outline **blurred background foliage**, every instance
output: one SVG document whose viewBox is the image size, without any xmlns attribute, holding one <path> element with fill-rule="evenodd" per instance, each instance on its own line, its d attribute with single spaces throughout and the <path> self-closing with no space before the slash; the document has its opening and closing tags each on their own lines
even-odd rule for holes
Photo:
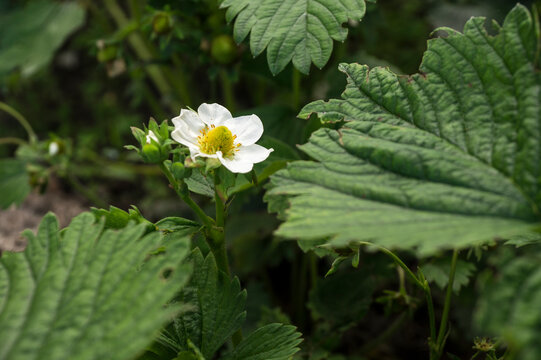
<svg viewBox="0 0 541 360">
<path fill-rule="evenodd" d="M 135 143 L 129 126 L 141 127 L 151 115 L 159 121 L 177 116 L 182 106 L 196 108 L 202 102 L 223 104 L 235 115 L 256 113 L 263 120 L 265 128 L 264 144 L 277 149 L 271 158 L 257 169 L 260 174 L 272 161 L 277 171 L 286 161 L 304 157 L 294 146 L 303 143 L 321 124 L 315 119 L 308 121 L 297 119 L 296 115 L 303 105 L 313 100 L 339 97 L 347 80 L 336 68 L 340 62 L 356 62 L 373 66 L 387 66 L 397 73 L 408 74 L 417 72 L 427 40 L 438 26 L 448 26 L 460 30 L 470 16 L 483 16 L 500 21 L 515 4 L 515 0 L 387 0 L 369 4 L 363 22 L 349 21 L 349 38 L 343 43 L 336 43 L 331 59 L 322 70 L 312 67 L 309 76 L 302 75 L 290 65 L 276 77 L 270 73 L 264 54 L 253 59 L 246 42 L 237 46 L 232 39 L 232 26 L 227 23 L 217 0 L 98 0 L 64 1 L 42 0 L 0 0 L 0 100 L 22 114 L 30 124 L 40 141 L 26 145 L 0 144 L 0 159 L 16 157 L 37 165 L 30 170 L 29 184 L 44 192 L 51 177 L 60 184 L 63 192 L 79 197 L 86 206 L 104 207 L 111 204 L 125 210 L 135 204 L 150 221 L 173 214 L 190 218 L 190 210 L 179 203 L 156 167 L 142 164 L 134 153 L 124 150 L 123 145 Z M 355 259 L 363 271 L 356 270 L 346 261 L 333 264 L 334 276 L 323 279 L 337 255 L 321 260 L 315 254 L 303 254 L 294 243 L 281 242 L 272 235 L 279 222 L 274 215 L 269 215 L 261 198 L 263 190 L 258 186 L 238 194 L 231 208 L 227 236 L 235 273 L 239 275 L 249 294 L 247 330 L 275 321 L 298 325 L 307 339 L 303 353 L 313 359 L 359 359 L 363 358 L 400 359 L 425 357 L 426 319 L 423 311 L 416 312 L 423 296 L 404 286 L 404 276 L 382 254 L 362 253 Z M 476 287 L 469 279 L 481 268 L 485 277 L 490 266 L 482 259 L 474 266 L 466 266 L 461 277 L 462 294 L 452 321 L 460 331 L 453 331 L 448 343 L 461 356 L 471 355 L 474 333 L 470 326 Z M 26 131 L 3 110 L 0 114 L 0 138 L 27 138 Z M 442 253 L 442 257 L 423 265 L 437 286 L 444 286 L 449 257 Z M 0 185 L 13 190 L 27 178 L 14 176 L 12 183 Z M 20 169 L 4 160 L 0 160 L 0 174 L 7 169 Z M 357 289 L 340 298 L 328 296 L 344 289 Z M 198 200 L 208 208 L 212 208 L 211 200 L 202 195 Z M 442 302 L 444 292 L 434 289 L 435 302 Z M 50 145 L 53 141 L 60 147 L 52 155 Z M 409 330 L 389 333 L 384 329 L 405 329 Z M 524 5 L 531 6 L 535 1 L 522 1 Z M 414 264 L 416 258 L 403 254 Z"/>
</svg>

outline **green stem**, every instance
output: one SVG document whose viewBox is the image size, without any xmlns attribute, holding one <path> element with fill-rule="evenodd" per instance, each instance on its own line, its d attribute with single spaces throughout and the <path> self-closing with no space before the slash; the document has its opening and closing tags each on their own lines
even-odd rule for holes
<svg viewBox="0 0 541 360">
<path fill-rule="evenodd" d="M 420 275 L 424 278 L 419 279 L 399 257 L 391 251 L 381 246 L 372 243 L 366 242 L 358 242 L 362 245 L 374 246 L 393 259 L 394 262 L 401 267 L 414 283 L 422 289 L 425 294 L 426 299 L 428 308 L 429 321 L 430 331 L 430 359 L 433 360 L 438 359 L 432 345 L 434 340 L 436 339 L 436 326 L 434 308 L 433 301 L 429 285 L 424 276 Z"/>
<path fill-rule="evenodd" d="M 161 162 L 160 168 L 164 174 L 165 174 L 171 185 L 179 197 L 192 209 L 203 224 L 211 231 L 214 226 L 214 221 L 208 216 L 204 212 L 191 198 L 188 192 L 183 189 L 181 184 L 176 180 L 168 168 Z"/>
<path fill-rule="evenodd" d="M 213 231 L 212 235 L 212 239 L 208 242 L 216 259 L 218 268 L 225 272 L 230 277 L 230 271 L 225 238 L 225 212 L 224 201 L 220 195 L 219 184 L 220 186 L 220 180 L 217 172 L 214 172 L 215 201 L 216 205 L 216 224 L 217 230 Z M 232 336 L 232 341 L 235 348 L 243 339 L 242 329 L 238 329 Z"/>
<path fill-rule="evenodd" d="M 453 286 L 456 270 L 457 261 L 459 250 L 454 250 L 452 259 L 451 266 L 448 283 L 447 290 L 441 322 L 437 340 L 436 347 L 438 355 L 437 359 L 440 358 L 445 344 L 447 327 L 453 290 Z"/>
<path fill-rule="evenodd" d="M 430 360 L 436 359 L 436 354 L 434 350 L 434 346 L 433 345 L 436 338 L 436 324 L 434 306 L 430 288 L 427 283 L 425 288 L 423 289 L 425 294 L 428 310 L 430 333 L 429 346 Z"/>
<path fill-rule="evenodd" d="M 215 194 L 216 221 L 216 226 L 224 228 L 225 224 L 225 215 L 224 202 L 221 197 L 219 193 L 219 185 L 220 183 L 218 175 L 215 172 L 214 176 Z"/>
<path fill-rule="evenodd" d="M 13 137 L 7 137 L 3 138 L 0 138 L 0 145 L 4 144 L 8 144 L 23 145 L 27 144 L 27 142 L 21 139 Z"/>
<path fill-rule="evenodd" d="M 30 143 L 34 143 L 36 140 L 37 142 L 37 137 L 35 133 L 26 118 L 16 110 L 10 106 L 5 103 L 0 101 L 0 109 L 9 114 L 17 120 L 23 127 L 26 131 L 28 135 Z"/>
<path fill-rule="evenodd" d="M 401 267 L 412 280 L 414 283 L 418 285 L 421 289 L 425 289 L 425 284 L 423 284 L 409 268 L 398 256 L 388 249 L 378 245 L 368 242 L 364 242 L 362 241 L 358 243 L 362 245 L 373 246 L 377 248 L 387 255 L 391 257 L 395 263 Z"/>
</svg>

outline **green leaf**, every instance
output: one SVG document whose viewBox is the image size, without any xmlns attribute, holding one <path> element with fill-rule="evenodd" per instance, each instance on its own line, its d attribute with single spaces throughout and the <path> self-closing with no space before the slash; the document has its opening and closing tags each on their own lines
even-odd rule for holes
<svg viewBox="0 0 541 360">
<path fill-rule="evenodd" d="M 279 212 L 286 221 L 276 233 L 281 236 L 309 241 L 329 237 L 328 244 L 341 247 L 352 241 L 370 241 L 386 247 L 417 250 L 420 255 L 430 255 L 442 249 L 467 247 L 494 239 L 503 239 L 529 232 L 540 225 L 541 191 L 541 143 L 541 78 L 537 68 L 538 38 L 532 17 L 525 7 L 517 5 L 508 15 L 498 34 L 490 37 L 485 29 L 483 18 L 473 18 L 465 25 L 464 34 L 451 31 L 447 37 L 430 40 L 420 68 L 423 73 L 406 77 L 398 76 L 383 68 L 370 69 L 358 64 L 343 64 L 339 67 L 349 78 L 342 100 L 317 101 L 306 106 L 299 115 L 304 118 L 315 112 L 324 120 L 342 119 L 348 122 L 341 130 L 321 129 L 300 149 L 317 161 L 297 161 L 271 177 L 271 186 L 266 196 L 271 210 Z"/>
<path fill-rule="evenodd" d="M 23 75 L 30 75 L 49 63 L 53 57 L 56 50 L 60 47 L 67 37 L 83 24 L 85 15 L 83 7 L 74 2 L 57 2 L 40 0 L 29 2 L 28 5 L 10 12 L 0 15 L 0 76 L 19 66 Z"/>
<path fill-rule="evenodd" d="M 192 252 L 191 259 L 194 264 L 194 272 L 189 284 L 184 288 L 179 297 L 179 301 L 190 305 L 193 307 L 185 312 L 169 326 L 159 341 L 163 344 L 178 352 L 183 350 L 190 351 L 188 340 L 194 343 L 206 359 L 211 359 L 216 351 L 231 337 L 234 332 L 240 328 L 246 317 L 245 307 L 246 297 L 246 291 L 241 290 L 238 278 L 230 280 L 228 275 L 218 269 L 213 255 L 209 254 L 205 259 L 198 248 Z"/>
<path fill-rule="evenodd" d="M 520 247 L 528 245 L 537 244 L 541 242 L 541 234 L 537 232 L 528 232 L 526 233 L 517 235 L 510 238 L 505 242 L 505 245 L 513 245 L 517 247 L 517 248 Z"/>
<path fill-rule="evenodd" d="M 148 231 L 152 231 L 156 229 L 154 225 L 144 218 L 137 207 L 133 205 L 131 207 L 127 212 L 121 209 L 111 205 L 108 210 L 95 208 L 91 208 L 91 211 L 97 220 L 105 219 L 105 225 L 104 223 L 106 229 L 121 229 L 127 226 L 130 220 L 137 224 L 146 224 Z"/>
<path fill-rule="evenodd" d="M 188 238 L 179 238 L 164 245 L 160 232 L 155 232 L 143 237 L 145 225 L 130 225 L 119 231 L 103 230 L 103 222 L 96 223 L 93 214 L 83 213 L 74 219 L 68 228 L 59 233 L 56 217 L 51 214 L 44 216 L 36 236 L 27 230 L 28 245 L 24 253 L 5 253 L 0 260 L 0 358 L 7 360 L 16 359 L 131 359 L 149 343 L 164 323 L 179 310 L 178 306 L 164 306 L 187 281 L 190 274 L 190 266 L 182 263 L 190 248 Z M 165 247 L 165 251 L 155 256 L 150 255 L 155 249 Z"/>
<path fill-rule="evenodd" d="M 422 266 L 422 271 L 426 278 L 430 282 L 435 282 L 437 286 L 443 289 L 447 287 L 450 272 L 451 262 L 450 258 L 444 258 L 446 259 L 431 262 Z M 474 264 L 461 260 L 457 260 L 456 269 L 453 285 L 453 292 L 458 293 L 462 287 L 468 285 L 469 282 L 476 269 Z"/>
<path fill-rule="evenodd" d="M 331 0 L 224 0 L 221 4 L 221 8 L 227 8 L 226 18 L 230 23 L 235 17 L 234 38 L 237 43 L 242 42 L 250 32 L 250 48 L 254 56 L 260 55 L 267 47 L 267 60 L 272 74 L 278 74 L 291 60 L 296 68 L 303 73 L 308 74 L 312 62 L 320 69 L 329 61 L 333 46 L 333 39 L 337 41 L 344 41 L 347 36 L 347 29 L 342 26 L 348 19 L 361 20 L 364 16 L 366 8 L 365 0 L 345 0 L 341 1 Z"/>
<path fill-rule="evenodd" d="M 0 159 L 0 208 L 4 209 L 8 208 L 11 204 L 15 204 L 19 205 L 26 197 L 30 192 L 31 189 L 29 183 L 29 179 L 26 168 L 26 162 L 15 159 Z"/>
<path fill-rule="evenodd" d="M 514 351 L 515 358 L 523 360 L 536 360 L 541 358 L 541 348 L 538 341 L 541 336 L 541 285 L 541 269 L 539 265 L 541 258 L 537 252 L 528 256 L 519 257 L 513 256 L 508 260 L 499 265 L 500 273 L 494 276 L 485 284 L 476 308 L 474 322 L 478 330 L 479 335 L 484 336 L 490 335 L 501 336 Z"/>
<path fill-rule="evenodd" d="M 301 335 L 294 326 L 274 323 L 262 327 L 250 334 L 247 338 L 243 339 L 234 350 L 223 358 L 225 360 L 289 360 L 295 353 L 299 351 L 298 345 L 302 342 Z"/>
<path fill-rule="evenodd" d="M 178 217 L 168 217 L 158 221 L 155 225 L 155 227 L 166 234 L 166 237 L 170 236 L 171 234 L 176 237 L 181 236 L 186 236 L 191 235 L 201 229 L 201 225 L 198 223 L 191 220 L 186 219 Z"/>
<path fill-rule="evenodd" d="M 194 168 L 190 177 L 185 179 L 184 180 L 190 191 L 202 195 L 212 198 L 214 198 L 214 185 L 212 177 L 210 175 L 208 176 L 202 174 L 201 170 L 196 168 L 195 170 Z"/>
<path fill-rule="evenodd" d="M 260 163 L 254 164 L 254 170 L 257 176 L 257 184 L 259 185 L 268 179 L 274 173 L 284 168 L 289 161 L 300 159 L 299 155 L 296 150 L 289 145 L 275 138 L 265 136 L 257 143 L 261 146 L 274 149 L 266 160 Z M 239 176 L 234 187 L 232 187 L 227 191 L 227 195 L 230 196 L 236 193 L 241 192 L 250 188 L 256 186 L 253 181 L 249 180 L 245 177 Z"/>
</svg>

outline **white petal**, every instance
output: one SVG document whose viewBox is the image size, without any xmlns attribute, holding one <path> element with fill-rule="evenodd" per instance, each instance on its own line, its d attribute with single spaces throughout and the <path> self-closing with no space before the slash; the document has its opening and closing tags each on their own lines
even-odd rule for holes
<svg viewBox="0 0 541 360">
<path fill-rule="evenodd" d="M 221 105 L 215 103 L 209 104 L 204 103 L 199 106 L 198 111 L 199 116 L 202 121 L 209 126 L 213 125 L 217 126 L 221 126 L 227 120 L 232 118 L 231 112 Z"/>
<path fill-rule="evenodd" d="M 213 158 L 218 158 L 220 157 L 216 154 L 207 154 L 202 152 L 197 149 L 197 153 L 193 154 L 192 152 L 191 154 L 192 158 L 200 157 Z"/>
<path fill-rule="evenodd" d="M 149 130 L 147 135 L 146 136 L 146 143 L 149 144 L 151 143 L 151 140 L 153 140 L 158 143 L 159 143 L 159 141 L 157 137 L 153 131 L 151 130 Z"/>
<path fill-rule="evenodd" d="M 258 141 L 263 133 L 263 125 L 260 119 L 257 115 L 253 114 L 248 116 L 243 116 L 230 119 L 224 122 L 224 126 L 226 126 L 233 134 L 237 136 L 236 141 L 237 143 L 241 143 L 243 145 L 251 145 Z"/>
<path fill-rule="evenodd" d="M 182 144 L 189 147 L 198 147 L 198 141 L 197 137 L 201 135 L 200 131 L 206 126 L 201 120 L 196 112 L 191 110 L 182 109 L 179 116 L 172 119 L 175 129 L 171 135 L 173 139 Z"/>
<path fill-rule="evenodd" d="M 274 149 L 267 149 L 257 144 L 253 144 L 248 146 L 241 146 L 239 149 L 231 159 L 223 158 L 221 152 L 217 152 L 220 162 L 228 169 L 233 172 L 238 173 L 246 173 L 252 170 L 254 163 L 258 163 L 264 161 Z"/>
<path fill-rule="evenodd" d="M 205 123 L 203 122 L 195 111 L 186 109 L 182 109 L 179 116 L 172 119 L 172 121 L 175 127 L 176 128 L 180 127 L 187 128 L 192 132 L 199 135 L 199 131 L 205 127 Z"/>
<path fill-rule="evenodd" d="M 59 150 L 59 146 L 57 142 L 54 141 L 50 143 L 49 146 L 48 151 L 49 149 L 49 155 L 52 156 L 56 155 L 57 154 Z"/>
<path fill-rule="evenodd" d="M 197 137 L 192 135 L 192 134 L 186 127 L 186 125 L 181 125 L 181 127 L 177 127 L 171 134 L 171 136 L 174 140 L 187 147 L 191 149 L 192 148 L 198 148 L 198 141 Z"/>
<path fill-rule="evenodd" d="M 218 158 L 223 165 L 229 170 L 234 173 L 247 173 L 251 171 L 253 167 L 253 163 L 239 161 L 234 158 L 233 159 L 229 159 L 223 158 L 222 154 L 219 150 L 217 153 L 218 154 Z"/>
</svg>

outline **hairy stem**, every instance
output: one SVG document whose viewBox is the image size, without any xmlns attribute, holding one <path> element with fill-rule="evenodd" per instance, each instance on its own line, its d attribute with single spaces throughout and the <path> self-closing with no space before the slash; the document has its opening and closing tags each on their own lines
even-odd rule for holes
<svg viewBox="0 0 541 360">
<path fill-rule="evenodd" d="M 448 320 L 450 309 L 451 301 L 453 290 L 453 286 L 456 270 L 457 260 L 459 251 L 454 249 L 451 265 L 444 307 L 437 340 L 436 345 L 438 356 L 437 358 L 438 360 L 443 352 L 443 348 L 445 344 L 447 328 Z"/>
<path fill-rule="evenodd" d="M 435 360 L 437 355 L 434 349 L 433 345 L 436 338 L 436 322 L 435 317 L 434 306 L 430 288 L 427 283 L 424 289 L 425 296 L 427 304 L 429 320 L 430 334 L 429 344 L 430 360 Z"/>
<path fill-rule="evenodd" d="M 409 268 L 398 256 L 388 249 L 384 247 L 368 242 L 362 242 L 362 241 L 358 243 L 362 245 L 373 246 L 377 248 L 387 255 L 392 258 L 395 263 L 402 268 L 411 280 L 423 290 L 425 286 Z"/>
<path fill-rule="evenodd" d="M 230 277 L 230 272 L 225 239 L 225 209 L 224 200 L 220 194 L 219 186 L 220 184 L 220 180 L 218 174 L 214 171 L 214 179 L 216 211 L 216 225 L 217 229 L 211 235 L 212 238 L 208 242 L 215 257 L 216 257 L 218 268 L 223 271 Z M 233 345 L 236 347 L 243 339 L 242 330 L 238 329 L 232 336 Z"/>
<path fill-rule="evenodd" d="M 160 168 L 167 178 L 171 186 L 175 191 L 180 198 L 193 210 L 201 222 L 206 226 L 208 230 L 212 231 L 214 227 L 214 221 L 208 216 L 204 212 L 191 198 L 188 192 L 183 189 L 181 185 L 174 177 L 168 168 L 161 162 Z"/>
<path fill-rule="evenodd" d="M 374 246 L 393 259 L 394 262 L 403 269 L 410 279 L 418 286 L 422 289 L 425 294 L 428 309 L 430 332 L 429 347 L 430 345 L 430 360 L 435 360 L 439 359 L 437 352 L 434 349 L 434 342 L 436 338 L 436 327 L 434 307 L 430 288 L 428 283 L 422 274 L 418 275 L 422 278 L 417 277 L 409 268 L 398 256 L 388 249 L 372 243 L 366 242 L 359 242 L 362 245 Z"/>
<path fill-rule="evenodd" d="M 29 140 L 32 143 L 36 141 L 37 141 L 37 137 L 35 133 L 29 123 L 23 115 L 13 108 L 5 103 L 0 101 L 0 110 L 1 110 L 7 113 L 13 117 L 21 124 L 28 134 Z"/>
</svg>

